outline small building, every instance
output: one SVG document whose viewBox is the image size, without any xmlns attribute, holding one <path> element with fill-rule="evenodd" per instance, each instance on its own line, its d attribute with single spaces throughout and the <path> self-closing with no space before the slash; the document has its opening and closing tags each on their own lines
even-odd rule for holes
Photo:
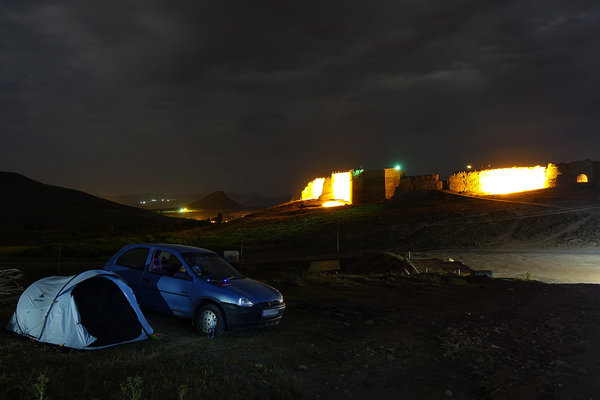
<svg viewBox="0 0 600 400">
<path fill-rule="evenodd" d="M 600 187 L 600 161 L 585 160 L 583 161 L 576 161 L 568 163 L 560 163 L 556 164 L 560 173 L 557 179 L 557 186 L 562 187 L 566 187 L 581 184 L 588 184 L 593 186 Z"/>
</svg>

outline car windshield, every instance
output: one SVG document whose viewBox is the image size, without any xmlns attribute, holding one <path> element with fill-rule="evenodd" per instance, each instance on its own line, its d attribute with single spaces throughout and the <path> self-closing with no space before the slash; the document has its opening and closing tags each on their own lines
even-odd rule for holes
<svg viewBox="0 0 600 400">
<path fill-rule="evenodd" d="M 199 277 L 206 277 L 215 280 L 222 280 L 240 278 L 244 277 L 235 268 L 222 258 L 214 254 L 196 253 L 183 253 L 182 256 L 195 275 Z"/>
</svg>

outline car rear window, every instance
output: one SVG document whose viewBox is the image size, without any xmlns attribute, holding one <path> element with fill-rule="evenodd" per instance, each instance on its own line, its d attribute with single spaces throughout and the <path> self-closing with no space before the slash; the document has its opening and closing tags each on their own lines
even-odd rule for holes
<svg viewBox="0 0 600 400">
<path fill-rule="evenodd" d="M 143 270 L 148 256 L 149 250 L 148 248 L 135 248 L 126 252 L 119 257 L 116 262 L 117 265 L 139 270 Z"/>
<path fill-rule="evenodd" d="M 220 257 L 214 254 L 192 253 L 183 253 L 182 256 L 188 265 L 197 276 L 202 277 L 207 277 L 213 280 L 220 280 L 240 278 L 244 276 L 226 261 Z"/>
</svg>

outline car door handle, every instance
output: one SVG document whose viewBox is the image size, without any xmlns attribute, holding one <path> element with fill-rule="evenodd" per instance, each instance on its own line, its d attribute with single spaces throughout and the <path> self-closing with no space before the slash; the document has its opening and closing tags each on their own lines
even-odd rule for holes
<svg viewBox="0 0 600 400">
<path fill-rule="evenodd" d="M 188 292 L 186 291 L 180 291 L 182 292 L 178 292 L 181 294 L 187 296 L 188 294 Z"/>
<path fill-rule="evenodd" d="M 143 282 L 148 283 L 150 282 L 150 279 L 148 278 L 143 278 Z"/>
</svg>

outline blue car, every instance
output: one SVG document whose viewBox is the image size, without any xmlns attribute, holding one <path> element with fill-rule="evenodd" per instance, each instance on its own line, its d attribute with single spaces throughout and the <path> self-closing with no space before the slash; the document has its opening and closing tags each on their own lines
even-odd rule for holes
<svg viewBox="0 0 600 400">
<path fill-rule="evenodd" d="M 116 253 L 106 264 L 104 269 L 118 274 L 134 291 L 140 306 L 145 309 L 191 319 L 198 333 L 210 336 L 220 336 L 226 329 L 236 329 L 253 326 L 279 324 L 285 309 L 285 304 L 281 293 L 274 288 L 243 276 L 233 266 L 213 252 L 205 249 L 189 246 L 169 244 L 135 244 L 126 246 Z"/>
</svg>

